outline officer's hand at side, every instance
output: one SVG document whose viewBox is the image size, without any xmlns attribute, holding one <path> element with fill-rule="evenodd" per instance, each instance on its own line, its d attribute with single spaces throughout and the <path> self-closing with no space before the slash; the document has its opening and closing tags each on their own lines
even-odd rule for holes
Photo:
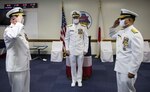
<svg viewBox="0 0 150 92">
<path fill-rule="evenodd" d="M 136 76 L 134 74 L 130 73 L 128 73 L 128 78 L 134 78 Z"/>
<path fill-rule="evenodd" d="M 66 55 L 70 56 L 68 55 L 70 55 L 70 51 L 68 50 L 66 50 Z"/>
<path fill-rule="evenodd" d="M 84 52 L 84 55 L 88 54 L 86 53 L 88 52 Z"/>
<path fill-rule="evenodd" d="M 112 27 L 112 28 L 116 28 L 119 24 L 119 19 L 116 19 Z"/>
<path fill-rule="evenodd" d="M 17 22 L 18 22 L 22 23 L 23 19 L 23 16 L 19 15 L 17 18 Z"/>
</svg>

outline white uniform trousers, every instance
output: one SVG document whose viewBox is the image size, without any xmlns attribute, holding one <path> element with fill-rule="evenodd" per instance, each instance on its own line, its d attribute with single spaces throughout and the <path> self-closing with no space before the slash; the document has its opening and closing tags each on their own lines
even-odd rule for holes
<svg viewBox="0 0 150 92">
<path fill-rule="evenodd" d="M 70 55 L 69 58 L 70 58 L 71 70 L 72 81 L 77 82 L 75 81 L 81 82 L 82 80 L 83 66 L 83 60 L 84 56 L 82 55 Z"/>
<path fill-rule="evenodd" d="M 11 92 L 30 92 L 30 70 L 26 70 L 28 71 L 14 72 L 8 72 L 8 76 L 11 88 Z"/>
<path fill-rule="evenodd" d="M 135 82 L 137 78 L 137 75 L 135 75 L 135 77 L 130 79 L 129 77 L 128 79 L 128 74 L 125 74 L 117 72 L 116 71 L 117 81 L 118 92 L 136 92 L 136 90 L 134 86 Z"/>
</svg>

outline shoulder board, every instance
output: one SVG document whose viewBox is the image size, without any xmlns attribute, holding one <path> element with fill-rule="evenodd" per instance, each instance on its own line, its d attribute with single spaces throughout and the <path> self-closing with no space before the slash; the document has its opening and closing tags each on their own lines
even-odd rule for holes
<svg viewBox="0 0 150 92">
<path fill-rule="evenodd" d="M 138 31 L 138 30 L 134 28 L 131 29 L 131 30 L 134 34 L 139 32 Z"/>
<path fill-rule="evenodd" d="M 68 26 L 67 24 L 67 27 L 71 27 L 72 25 L 73 24 L 69 24 Z"/>
<path fill-rule="evenodd" d="M 85 24 L 81 24 L 81 26 L 86 27 L 86 25 Z"/>
</svg>

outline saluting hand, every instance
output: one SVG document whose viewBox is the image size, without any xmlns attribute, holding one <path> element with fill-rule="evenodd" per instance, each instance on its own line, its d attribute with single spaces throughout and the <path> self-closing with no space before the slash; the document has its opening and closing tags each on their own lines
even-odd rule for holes
<svg viewBox="0 0 150 92">
<path fill-rule="evenodd" d="M 116 19 L 112 27 L 112 28 L 116 28 L 119 24 L 119 19 L 120 18 Z"/>
<path fill-rule="evenodd" d="M 21 15 L 20 14 L 17 18 L 17 22 L 18 22 L 22 23 L 23 19 L 23 16 Z"/>
</svg>

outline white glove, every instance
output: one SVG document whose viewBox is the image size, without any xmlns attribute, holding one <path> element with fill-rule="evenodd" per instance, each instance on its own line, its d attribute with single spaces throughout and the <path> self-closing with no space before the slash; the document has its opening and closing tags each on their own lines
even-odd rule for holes
<svg viewBox="0 0 150 92">
<path fill-rule="evenodd" d="M 18 16 L 17 18 L 17 22 L 18 22 L 22 23 L 23 21 L 23 16 Z"/>
</svg>

